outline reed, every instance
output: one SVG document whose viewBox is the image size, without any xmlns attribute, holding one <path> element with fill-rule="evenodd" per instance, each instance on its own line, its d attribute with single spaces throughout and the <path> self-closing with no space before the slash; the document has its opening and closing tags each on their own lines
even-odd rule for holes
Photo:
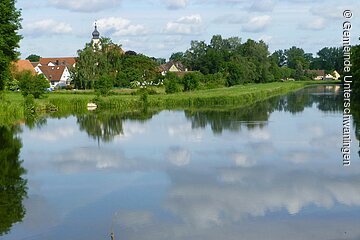
<svg viewBox="0 0 360 240">
<path fill-rule="evenodd" d="M 139 94 L 112 94 L 106 97 L 100 97 L 89 91 L 83 92 L 53 92 L 46 95 L 43 98 L 34 100 L 35 112 L 42 114 L 49 112 L 58 112 L 58 116 L 87 112 L 87 103 L 94 102 L 98 105 L 100 110 L 108 110 L 121 112 L 124 111 L 136 111 L 143 108 L 154 109 L 173 109 L 216 108 L 245 106 L 274 96 L 283 94 L 300 89 L 312 84 L 326 83 L 328 82 L 279 82 L 260 84 L 252 84 L 242 85 L 226 88 L 221 88 L 171 94 L 149 94 L 145 91 L 139 91 Z M 24 111 L 24 99 L 20 93 L 7 92 L 0 95 L 0 124 L 6 123 L 6 124 L 19 122 L 25 120 Z"/>
</svg>

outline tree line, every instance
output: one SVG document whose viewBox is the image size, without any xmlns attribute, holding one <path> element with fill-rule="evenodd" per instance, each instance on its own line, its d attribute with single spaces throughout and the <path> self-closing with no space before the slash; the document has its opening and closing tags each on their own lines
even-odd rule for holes
<svg viewBox="0 0 360 240">
<path fill-rule="evenodd" d="M 341 75 L 343 67 L 343 47 L 325 47 L 318 51 L 316 57 L 295 46 L 288 49 L 281 49 L 270 54 L 267 44 L 262 41 L 256 41 L 249 39 L 244 43 L 239 37 L 224 38 L 220 35 L 214 35 L 208 44 L 204 41 L 191 41 L 190 47 L 186 51 L 174 53 L 170 56 L 170 60 L 182 62 L 191 72 L 182 77 L 170 73 L 165 76 L 160 75 L 159 66 L 166 60 L 153 58 L 130 51 L 123 53 L 120 45 L 114 43 L 108 38 L 101 39 L 101 48 L 95 49 L 90 42 L 84 49 L 78 51 L 78 61 L 76 67 L 71 72 L 74 87 L 80 89 L 96 89 L 102 93 L 107 93 L 112 87 L 136 87 L 148 84 L 157 84 L 164 83 L 166 92 L 189 91 L 201 88 L 211 88 L 250 83 L 263 83 L 289 79 L 300 80 L 308 80 L 314 77 L 308 70 L 322 69 L 329 73 L 336 69 Z M 11 87 L 12 81 L 15 77 L 21 79 L 26 77 L 11 74 L 10 67 L 11 63 L 17 59 L 20 54 L 16 51 L 21 37 L 17 32 L 21 27 L 20 11 L 15 6 L 15 0 L 3 0 L 0 9 L 0 90 Z M 355 77 L 360 66 L 356 63 L 359 53 L 358 47 L 354 46 L 352 52 L 354 63 L 353 70 Z M 356 81 L 353 85 L 354 96 L 360 95 L 359 85 Z M 33 54 L 28 57 L 35 60 L 40 57 Z M 44 79 L 32 79 L 36 87 L 36 82 Z"/>
<path fill-rule="evenodd" d="M 338 47 L 325 47 L 318 52 L 316 57 L 300 48 L 294 46 L 288 49 L 278 50 L 271 54 L 265 42 L 261 41 L 258 42 L 250 39 L 243 43 L 239 37 L 234 37 L 223 39 L 221 35 L 214 35 L 208 45 L 205 41 L 192 41 L 189 49 L 184 52 L 178 52 L 171 55 L 170 60 L 183 62 L 188 68 L 200 72 L 205 75 L 211 74 L 222 73 L 226 80 L 226 84 L 229 86 L 237 84 L 253 82 L 253 83 L 270 82 L 285 79 L 292 78 L 296 80 L 309 80 L 314 76 L 307 74 L 306 70 L 317 69 L 321 69 L 330 72 L 335 70 L 342 73 L 342 48 Z"/>
<path fill-rule="evenodd" d="M 263 83 L 289 79 L 298 80 L 310 80 L 315 76 L 306 70 L 321 69 L 329 73 L 335 70 L 342 74 L 342 49 L 338 47 L 325 47 L 318 52 L 316 57 L 300 48 L 294 46 L 288 49 L 278 50 L 271 54 L 266 43 L 262 41 L 256 41 L 249 39 L 243 44 L 240 37 L 232 37 L 225 39 L 220 35 L 214 35 L 208 44 L 204 41 L 191 41 L 190 48 L 184 52 L 177 52 L 172 54 L 168 60 L 182 63 L 190 71 L 182 77 L 172 73 L 168 73 L 164 76 L 160 75 L 159 67 L 160 63 L 164 63 L 164 59 L 151 58 L 131 51 L 124 53 L 119 45 L 115 44 L 108 38 L 102 38 L 100 47 L 95 49 L 91 43 L 87 44 L 84 49 L 78 51 L 78 60 L 76 68 L 72 70 L 73 83 L 76 88 L 83 89 L 97 89 L 101 88 L 100 92 L 106 92 L 113 87 L 136 87 L 145 83 L 164 83 L 166 92 L 171 93 L 182 91 L 189 91 L 201 88 L 211 88 L 250 83 Z"/>
</svg>

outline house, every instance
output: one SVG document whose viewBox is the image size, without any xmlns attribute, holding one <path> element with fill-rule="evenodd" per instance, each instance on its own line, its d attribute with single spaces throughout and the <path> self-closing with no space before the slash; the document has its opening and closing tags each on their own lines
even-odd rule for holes
<svg viewBox="0 0 360 240">
<path fill-rule="evenodd" d="M 76 63 L 76 58 L 74 57 L 63 57 L 61 58 L 40 58 L 39 64 L 42 66 L 61 66 L 63 65 L 68 67 L 75 67 Z"/>
<path fill-rule="evenodd" d="M 170 62 L 163 64 L 159 66 L 159 69 L 162 75 L 165 76 L 167 72 L 173 72 L 180 76 L 185 74 L 188 70 L 181 62 L 171 61 Z"/>
<path fill-rule="evenodd" d="M 14 61 L 14 66 L 16 70 L 16 71 L 20 72 L 25 71 L 29 71 L 33 74 L 35 75 L 36 73 L 33 66 L 29 60 L 19 60 L 15 62 Z"/>
<path fill-rule="evenodd" d="M 335 80 L 335 77 L 331 74 L 326 74 L 324 80 Z"/>
<path fill-rule="evenodd" d="M 335 70 L 332 74 L 334 76 L 334 80 L 337 80 L 341 77 L 339 73 Z"/>
<path fill-rule="evenodd" d="M 307 70 L 306 73 L 315 77 L 312 78 L 315 80 L 322 80 L 324 79 L 326 75 L 325 74 L 325 70 Z"/>
<path fill-rule="evenodd" d="M 50 83 L 51 87 L 55 87 L 60 84 L 61 85 L 66 85 L 70 84 L 70 73 L 67 66 L 66 65 L 62 65 L 54 66 L 45 65 L 43 66 L 38 66 L 39 73 L 37 74 L 43 74 L 45 77 Z"/>
</svg>

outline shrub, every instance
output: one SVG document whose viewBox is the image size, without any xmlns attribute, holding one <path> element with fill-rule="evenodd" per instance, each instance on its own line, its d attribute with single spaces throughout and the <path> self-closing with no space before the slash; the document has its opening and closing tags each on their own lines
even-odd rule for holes
<svg viewBox="0 0 360 240">
<path fill-rule="evenodd" d="M 108 94 L 113 87 L 113 80 L 110 76 L 106 75 L 102 75 L 104 76 L 99 77 L 99 79 L 95 81 L 95 92 L 99 94 L 104 96 Z"/>
<path fill-rule="evenodd" d="M 182 82 L 184 86 L 184 91 L 190 91 L 195 90 L 199 87 L 200 77 L 204 75 L 201 74 L 200 76 L 198 73 L 188 73 L 183 77 Z"/>
<path fill-rule="evenodd" d="M 165 92 L 169 94 L 178 92 L 182 91 L 182 87 L 180 84 L 180 78 L 174 73 L 168 72 L 165 76 L 164 84 L 165 86 Z"/>
<path fill-rule="evenodd" d="M 44 94 L 50 86 L 50 85 L 47 79 L 42 75 L 38 75 L 34 76 L 30 71 L 25 71 L 18 73 L 16 77 L 19 82 L 19 86 L 22 94 L 23 96 L 27 96 L 31 94 L 35 97 L 33 98 L 38 98 Z"/>
</svg>

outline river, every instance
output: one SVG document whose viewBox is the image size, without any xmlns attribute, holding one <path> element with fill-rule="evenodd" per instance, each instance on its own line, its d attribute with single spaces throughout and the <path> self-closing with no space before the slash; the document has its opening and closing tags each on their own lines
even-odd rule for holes
<svg viewBox="0 0 360 240">
<path fill-rule="evenodd" d="M 309 87 L 284 96 L 280 96 L 246 107 L 214 110 L 148 111 L 130 114 L 102 113 L 43 118 L 35 123 L 8 129 L 0 128 L 3 144 L 1 152 L 7 152 L 7 159 L 17 159 L 15 164 L 11 165 L 13 180 L 9 181 L 7 190 L 0 191 L 0 238 L 6 240 L 52 239 L 91 240 L 109 239 L 113 231 L 116 240 L 153 240 L 202 239 L 291 240 L 314 239 L 319 240 L 360 239 L 360 190 L 359 143 L 355 131 L 355 124 L 352 125 L 352 143 L 351 166 L 342 167 L 342 100 L 340 87 L 335 85 Z M 9 178 L 9 171 L 0 170 L 0 179 Z"/>
</svg>

